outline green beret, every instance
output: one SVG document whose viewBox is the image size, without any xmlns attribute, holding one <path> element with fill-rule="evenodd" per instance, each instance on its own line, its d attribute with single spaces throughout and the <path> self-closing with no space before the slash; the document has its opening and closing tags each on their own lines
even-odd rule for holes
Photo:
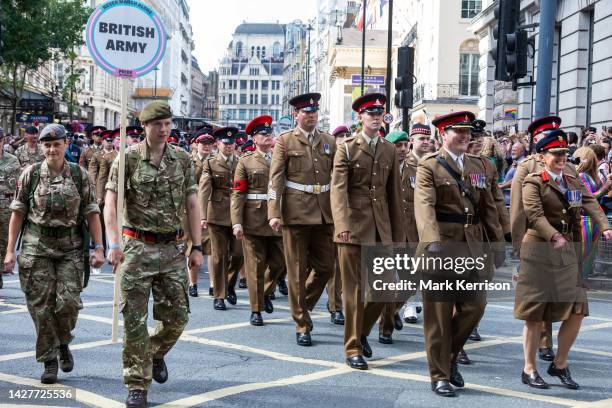
<svg viewBox="0 0 612 408">
<path fill-rule="evenodd" d="M 170 106 L 166 102 L 158 101 L 153 101 L 145 106 L 142 110 L 139 118 L 141 123 L 148 122 L 154 120 L 172 118 L 173 114 Z"/>
<path fill-rule="evenodd" d="M 402 131 L 393 131 L 386 135 L 385 138 L 388 142 L 395 143 L 401 141 L 408 141 L 408 135 L 406 132 Z"/>
</svg>

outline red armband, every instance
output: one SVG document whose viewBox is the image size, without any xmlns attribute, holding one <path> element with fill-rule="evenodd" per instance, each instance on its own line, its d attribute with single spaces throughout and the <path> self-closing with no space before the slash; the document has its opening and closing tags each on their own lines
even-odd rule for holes
<svg viewBox="0 0 612 408">
<path fill-rule="evenodd" d="M 244 192 L 248 191 L 247 190 L 248 185 L 246 180 L 235 180 L 234 182 L 233 189 L 237 191 Z"/>
</svg>

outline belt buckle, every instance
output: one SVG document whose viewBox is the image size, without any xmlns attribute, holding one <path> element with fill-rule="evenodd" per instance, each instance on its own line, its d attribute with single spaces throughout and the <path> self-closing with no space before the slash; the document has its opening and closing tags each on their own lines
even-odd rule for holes
<svg viewBox="0 0 612 408">
<path fill-rule="evenodd" d="M 475 215 L 467 213 L 469 214 L 466 214 L 466 227 L 470 225 L 473 225 L 473 220 L 474 216 Z"/>
<path fill-rule="evenodd" d="M 563 221 L 562 222 L 562 229 L 561 233 L 564 234 L 568 234 L 569 230 L 569 225 Z"/>
<path fill-rule="evenodd" d="M 317 184 L 312 186 L 313 190 L 313 194 L 317 194 L 317 195 L 321 193 L 321 185 Z"/>
</svg>

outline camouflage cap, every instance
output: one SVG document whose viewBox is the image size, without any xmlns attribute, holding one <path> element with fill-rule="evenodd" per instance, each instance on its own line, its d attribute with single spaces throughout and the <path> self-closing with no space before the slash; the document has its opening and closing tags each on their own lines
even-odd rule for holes
<svg viewBox="0 0 612 408">
<path fill-rule="evenodd" d="M 162 119 L 172 118 L 173 114 L 170 106 L 166 102 L 158 101 L 153 101 L 145 106 L 142 110 L 139 118 L 141 123 L 149 122 L 153 120 Z"/>
<path fill-rule="evenodd" d="M 39 141 L 46 141 L 61 140 L 66 138 L 66 131 L 63 125 L 57 124 L 51 124 L 44 127 L 40 134 L 38 138 Z"/>
</svg>

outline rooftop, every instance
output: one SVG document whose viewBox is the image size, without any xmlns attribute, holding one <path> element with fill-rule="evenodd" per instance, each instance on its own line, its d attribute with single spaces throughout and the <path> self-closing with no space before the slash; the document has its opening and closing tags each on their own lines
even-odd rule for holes
<svg viewBox="0 0 612 408">
<path fill-rule="evenodd" d="M 237 27 L 234 34 L 257 34 L 280 35 L 285 35 L 285 26 L 277 23 L 248 23 L 244 22 Z"/>
</svg>

